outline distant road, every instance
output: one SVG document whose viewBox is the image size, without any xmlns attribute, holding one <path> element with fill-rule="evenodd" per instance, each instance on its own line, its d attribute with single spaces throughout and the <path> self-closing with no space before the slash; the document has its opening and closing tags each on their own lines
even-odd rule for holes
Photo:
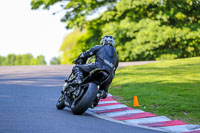
<svg viewBox="0 0 200 133">
<path fill-rule="evenodd" d="M 56 109 L 55 105 L 61 89 L 65 78 L 71 71 L 72 65 L 57 65 L 53 66 L 16 66 L 0 67 L 0 133 L 134 133 L 155 133 L 156 131 L 149 130 L 131 126 L 121 124 L 108 121 L 91 116 L 87 114 L 80 116 L 73 115 L 71 112 L 66 109 L 60 111 Z M 119 67 L 123 66 L 121 63 Z"/>
<path fill-rule="evenodd" d="M 151 63 L 160 62 L 158 61 L 138 61 L 134 62 L 121 62 L 119 63 L 119 67 L 123 67 L 133 65 L 142 65 Z"/>
</svg>

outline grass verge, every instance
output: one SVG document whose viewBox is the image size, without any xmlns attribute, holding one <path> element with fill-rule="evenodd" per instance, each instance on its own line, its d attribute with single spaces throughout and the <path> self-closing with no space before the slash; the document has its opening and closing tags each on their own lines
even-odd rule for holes
<svg viewBox="0 0 200 133">
<path fill-rule="evenodd" d="M 131 66 L 118 69 L 109 91 L 115 98 L 117 100 L 124 104 L 125 104 L 136 109 L 141 109 L 147 112 L 150 112 L 159 116 L 163 115 L 173 120 L 177 119 L 189 123 L 196 124 L 200 124 L 200 56 L 195 58 L 180 59 L 174 60 L 161 62 L 144 65 L 138 66 Z M 133 107 L 133 99 L 134 95 L 138 97 L 139 103 L 141 106 L 137 107 Z"/>
</svg>

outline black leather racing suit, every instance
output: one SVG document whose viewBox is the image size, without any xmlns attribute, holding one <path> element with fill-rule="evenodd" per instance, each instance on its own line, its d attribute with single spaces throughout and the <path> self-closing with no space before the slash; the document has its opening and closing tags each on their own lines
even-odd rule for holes
<svg viewBox="0 0 200 133">
<path fill-rule="evenodd" d="M 82 59 L 84 60 L 92 56 L 95 56 L 95 63 L 90 64 L 78 65 L 74 66 L 72 70 L 73 73 L 78 75 L 77 76 L 77 77 L 84 76 L 88 75 L 90 71 L 91 71 L 96 68 L 101 68 L 105 69 L 110 72 L 111 72 L 111 75 L 109 80 L 101 85 L 99 89 L 101 90 L 105 90 L 107 92 L 110 85 L 115 74 L 115 70 L 117 69 L 118 65 L 118 58 L 117 53 L 114 47 L 109 45 L 101 45 L 99 46 L 97 45 L 95 46 L 86 52 L 81 53 L 78 58 L 78 59 Z"/>
</svg>

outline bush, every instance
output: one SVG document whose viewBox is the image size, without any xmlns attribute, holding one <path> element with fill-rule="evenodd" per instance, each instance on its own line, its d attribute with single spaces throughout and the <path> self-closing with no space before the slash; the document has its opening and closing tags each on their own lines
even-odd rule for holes
<svg viewBox="0 0 200 133">
<path fill-rule="evenodd" d="M 175 54 L 164 54 L 159 57 L 155 59 L 157 60 L 172 60 L 177 58 L 177 55 Z"/>
</svg>

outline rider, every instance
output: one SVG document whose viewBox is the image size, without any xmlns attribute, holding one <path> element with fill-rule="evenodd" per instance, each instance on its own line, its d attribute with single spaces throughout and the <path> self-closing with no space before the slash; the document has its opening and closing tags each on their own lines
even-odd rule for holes
<svg viewBox="0 0 200 133">
<path fill-rule="evenodd" d="M 95 69 L 96 68 L 101 68 L 106 70 L 111 73 L 110 79 L 106 82 L 101 85 L 99 89 L 99 90 L 103 92 L 101 99 L 102 98 L 106 98 L 108 93 L 108 89 L 113 79 L 115 74 L 115 70 L 117 69 L 118 65 L 118 58 L 117 53 L 114 47 L 115 42 L 113 37 L 109 35 L 105 35 L 101 40 L 100 42 L 101 46 L 97 45 L 92 48 L 86 52 L 81 53 L 75 61 L 75 62 L 79 60 L 87 60 L 89 57 L 94 56 L 95 56 L 95 63 L 89 64 L 79 64 L 73 67 L 72 72 L 76 77 L 76 78 L 72 83 L 72 85 L 76 85 L 80 84 L 83 80 L 83 76 L 84 77 L 89 74 L 89 72 Z"/>
</svg>

